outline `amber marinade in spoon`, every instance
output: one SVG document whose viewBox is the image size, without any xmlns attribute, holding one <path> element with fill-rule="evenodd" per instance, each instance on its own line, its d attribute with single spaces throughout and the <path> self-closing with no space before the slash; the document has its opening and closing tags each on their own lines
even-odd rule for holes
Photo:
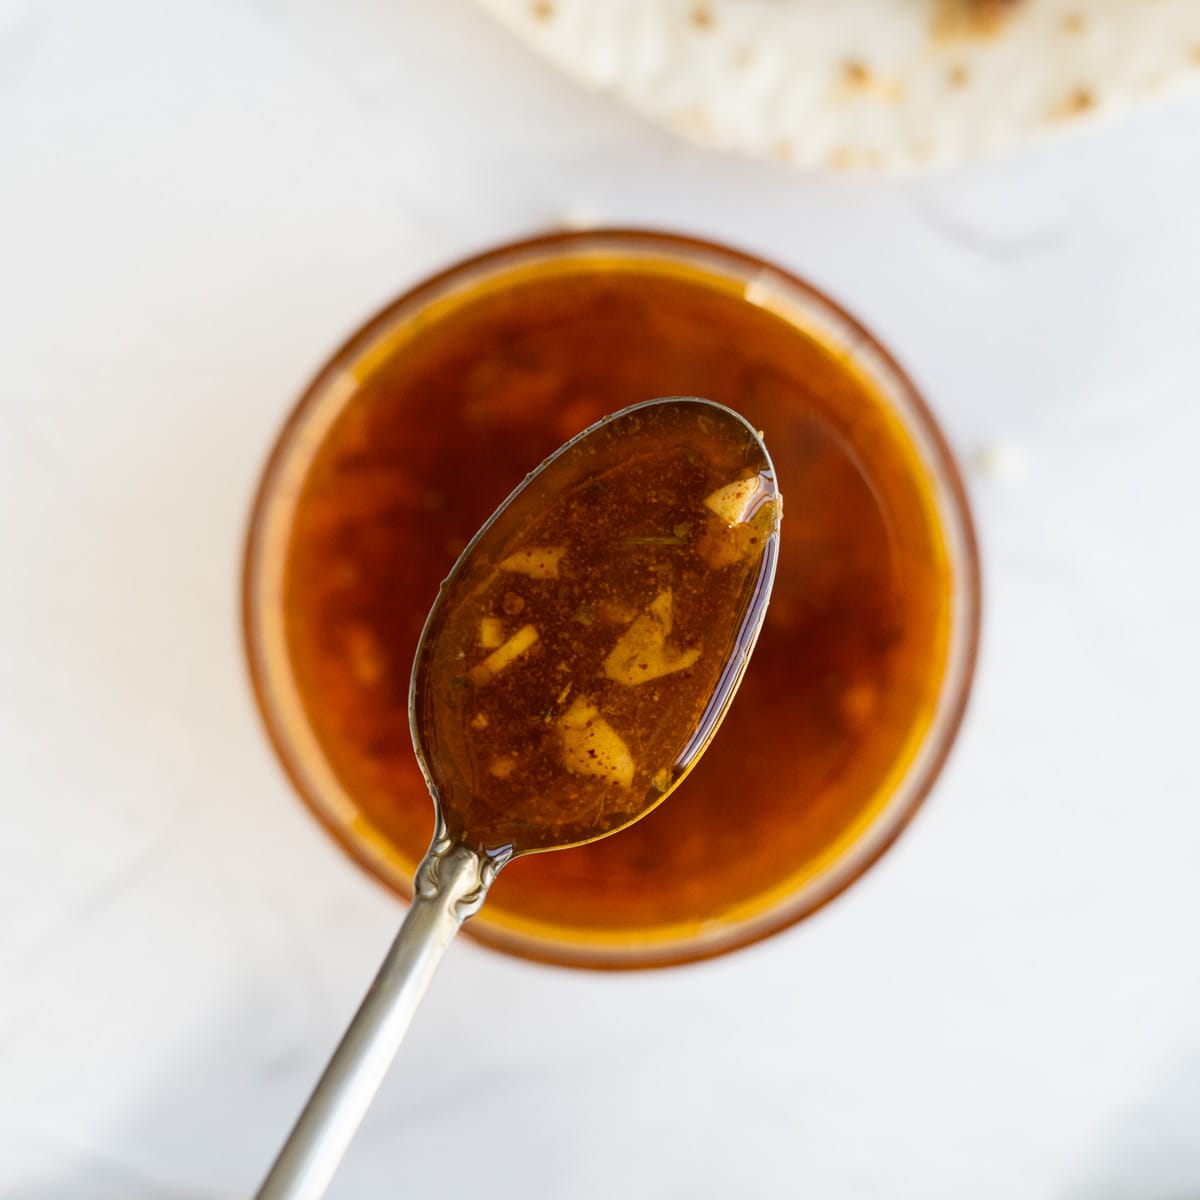
<svg viewBox="0 0 1200 1200">
<path fill-rule="evenodd" d="M 424 632 L 413 675 L 411 716 L 422 761 L 453 838 L 500 857 L 595 839 L 628 824 L 652 808 L 694 763 L 724 713 L 751 647 L 744 617 L 770 584 L 780 504 L 771 465 L 758 438 L 739 415 L 706 401 L 682 400 L 629 408 L 566 447 L 525 484 L 520 505 L 500 511 L 479 535 L 443 588 Z"/>
</svg>

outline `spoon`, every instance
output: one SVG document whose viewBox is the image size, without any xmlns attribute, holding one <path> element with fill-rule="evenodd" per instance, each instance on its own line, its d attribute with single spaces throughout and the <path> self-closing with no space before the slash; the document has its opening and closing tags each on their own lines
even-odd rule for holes
<svg viewBox="0 0 1200 1200">
<path fill-rule="evenodd" d="M 436 824 L 432 845 L 416 870 L 412 904 L 378 974 L 257 1195 L 259 1200 L 315 1200 L 323 1194 L 383 1079 L 446 948 L 463 922 L 478 911 L 498 871 L 519 855 L 579 845 L 617 832 L 650 812 L 680 784 L 711 740 L 739 685 L 764 617 L 776 565 L 781 504 L 772 464 L 759 434 L 735 411 L 705 400 L 673 397 L 634 405 L 599 421 L 560 448 L 518 486 L 469 543 L 440 589 L 418 643 L 410 685 L 409 714 L 415 751 L 434 800 Z"/>
</svg>

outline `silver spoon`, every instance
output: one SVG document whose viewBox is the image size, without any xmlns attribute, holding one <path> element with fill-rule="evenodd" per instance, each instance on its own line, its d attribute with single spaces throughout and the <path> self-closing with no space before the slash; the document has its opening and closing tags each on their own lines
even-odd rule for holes
<svg viewBox="0 0 1200 1200">
<path fill-rule="evenodd" d="M 644 816 L 676 788 L 708 745 L 737 689 L 763 620 L 775 570 L 782 503 L 762 438 L 738 414 L 707 400 L 672 398 L 635 405 L 596 423 L 554 453 L 513 492 L 466 547 L 438 594 L 417 647 L 408 709 L 414 746 L 435 803 L 436 827 L 431 847 L 416 870 L 412 904 L 380 970 L 258 1193 L 258 1200 L 315 1200 L 323 1194 L 381 1084 L 445 950 L 463 922 L 478 911 L 499 869 L 521 854 L 574 846 L 612 834 Z"/>
</svg>

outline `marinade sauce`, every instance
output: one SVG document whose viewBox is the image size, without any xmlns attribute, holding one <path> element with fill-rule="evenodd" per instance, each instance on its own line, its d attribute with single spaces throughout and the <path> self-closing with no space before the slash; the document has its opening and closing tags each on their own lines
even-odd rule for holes
<svg viewBox="0 0 1200 1200">
<path fill-rule="evenodd" d="M 701 396 L 734 409 L 765 434 L 787 511 L 772 599 L 753 660 L 716 740 L 667 803 L 616 836 L 562 852 L 524 856 L 500 873 L 472 933 L 513 928 L 586 947 L 590 939 L 644 943 L 764 909 L 835 859 L 869 827 L 928 728 L 946 668 L 953 577 L 927 472 L 903 424 L 852 360 L 710 276 L 599 257 L 580 265 L 550 263 L 457 297 L 356 367 L 352 394 L 311 458 L 288 536 L 283 619 L 292 672 L 319 747 L 366 821 L 415 865 L 429 844 L 431 803 L 408 731 L 409 682 L 418 638 L 440 585 L 473 535 L 529 469 L 600 417 L 654 396 Z M 693 610 L 673 576 L 669 607 L 653 584 L 655 567 L 696 551 L 697 514 L 663 505 L 664 520 L 620 531 L 609 567 L 614 608 L 565 596 L 548 626 L 536 603 L 568 578 L 538 580 L 533 572 L 497 572 L 462 634 L 464 661 L 447 677 L 464 721 L 493 720 L 506 671 L 483 685 L 469 673 L 531 624 L 542 648 L 528 664 L 545 673 L 544 709 L 525 714 L 537 737 L 559 737 L 579 696 L 600 708 L 595 683 L 556 677 L 561 638 L 604 632 L 592 652 L 598 664 L 631 612 L 643 617 L 659 604 L 667 654 L 685 655 L 698 644 Z M 524 769 L 519 751 L 497 743 L 480 749 L 468 781 L 482 783 L 495 838 L 517 837 L 498 814 Z M 630 704 L 664 703 L 682 679 L 669 674 L 629 691 Z M 561 536 L 530 533 L 531 551 L 568 550 Z M 642 537 L 687 539 L 687 545 L 623 540 Z M 643 488 L 645 482 L 613 476 L 614 487 Z"/>
<path fill-rule="evenodd" d="M 781 506 L 770 461 L 755 431 L 730 410 L 696 399 L 673 399 L 625 409 L 565 446 L 523 484 L 474 540 L 439 593 L 417 656 L 412 685 L 413 735 L 452 838 L 495 858 L 574 845 L 620 830 L 654 808 L 691 767 L 716 730 L 746 666 L 770 592 Z"/>
</svg>

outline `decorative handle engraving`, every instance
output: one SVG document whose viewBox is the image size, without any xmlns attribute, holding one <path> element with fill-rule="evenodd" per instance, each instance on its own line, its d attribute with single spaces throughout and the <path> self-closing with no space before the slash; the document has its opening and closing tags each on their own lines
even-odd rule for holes
<svg viewBox="0 0 1200 1200">
<path fill-rule="evenodd" d="M 478 912 L 498 872 L 511 859 L 511 853 L 491 857 L 483 856 L 452 840 L 439 817 L 438 827 L 432 844 L 417 868 L 414 877 L 414 904 L 419 900 L 433 901 L 443 896 L 450 898 L 459 924 Z M 464 893 L 460 890 L 465 886 L 469 888 Z"/>
</svg>

